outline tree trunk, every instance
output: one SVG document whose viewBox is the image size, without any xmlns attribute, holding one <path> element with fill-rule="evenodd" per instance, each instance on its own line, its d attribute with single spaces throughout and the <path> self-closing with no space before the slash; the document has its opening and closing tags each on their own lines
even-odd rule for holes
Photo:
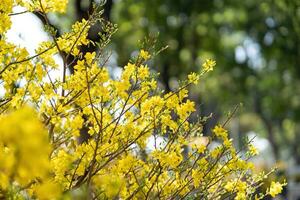
<svg viewBox="0 0 300 200">
<path fill-rule="evenodd" d="M 280 157 L 279 152 L 279 146 L 276 141 L 275 139 L 275 135 L 273 127 L 275 125 L 272 123 L 272 119 L 268 119 L 268 118 L 262 109 L 260 92 L 257 89 L 256 92 L 254 94 L 254 108 L 256 112 L 260 117 L 266 129 L 267 135 L 267 137 L 271 145 L 272 150 L 274 155 L 275 160 L 278 160 Z"/>
</svg>

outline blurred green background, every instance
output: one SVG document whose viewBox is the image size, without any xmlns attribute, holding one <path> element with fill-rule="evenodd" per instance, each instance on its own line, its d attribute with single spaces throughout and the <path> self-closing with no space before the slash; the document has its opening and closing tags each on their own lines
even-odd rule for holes
<svg viewBox="0 0 300 200">
<path fill-rule="evenodd" d="M 148 63 L 151 68 L 159 72 L 162 86 L 166 91 L 171 90 L 177 85 L 178 80 L 182 80 L 191 71 L 199 72 L 205 59 L 212 58 L 217 61 L 217 66 L 213 72 L 206 76 L 197 87 L 192 88 L 190 96 L 197 104 L 199 115 L 204 116 L 214 113 L 212 118 L 206 126 L 204 131 L 208 132 L 213 124 L 226 120 L 228 112 L 232 111 L 236 105 L 242 103 L 229 126 L 233 138 L 237 141 L 236 146 L 240 145 L 244 136 L 257 134 L 257 146 L 263 153 L 260 161 L 269 166 L 277 162 L 283 167 L 287 168 L 300 165 L 300 42 L 300 0 L 152 0 L 108 0 L 104 6 L 104 17 L 114 23 L 118 24 L 118 31 L 114 36 L 109 47 L 114 56 L 110 67 L 120 67 L 125 65 L 130 57 L 136 54 L 139 46 L 139 42 L 147 36 L 151 37 L 157 36 L 157 48 L 168 45 L 168 48 Z M 60 16 L 52 16 L 52 21 L 59 31 L 63 32 L 76 20 L 87 17 L 86 13 L 91 10 L 91 2 L 99 3 L 99 0 L 70 0 L 68 14 Z M 91 39 L 98 40 L 93 29 L 90 34 Z"/>
</svg>

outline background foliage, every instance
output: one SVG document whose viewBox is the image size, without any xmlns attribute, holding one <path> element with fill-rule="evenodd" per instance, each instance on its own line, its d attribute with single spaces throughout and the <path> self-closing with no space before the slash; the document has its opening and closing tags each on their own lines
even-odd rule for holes
<svg viewBox="0 0 300 200">
<path fill-rule="evenodd" d="M 120 24 L 116 45 L 124 48 L 115 48 L 118 52 L 118 60 L 122 63 L 128 52 L 132 52 L 137 37 L 141 40 L 144 34 L 154 34 L 159 31 L 159 44 L 168 44 L 169 48 L 164 54 L 155 60 L 153 67 L 161 72 L 164 85 L 169 90 L 172 78 L 181 76 L 191 70 L 200 70 L 202 61 L 207 57 L 214 56 L 220 64 L 217 71 L 203 87 L 209 90 L 210 94 L 201 93 L 201 88 L 195 98 L 206 101 L 201 107 L 204 112 L 223 112 L 241 101 L 244 105 L 243 112 L 248 117 L 242 122 L 239 132 L 245 132 L 250 124 L 258 131 L 264 134 L 269 140 L 272 146 L 276 159 L 286 159 L 292 156 L 296 162 L 300 161 L 299 137 L 300 103 L 300 86 L 299 82 L 300 66 L 300 2 L 296 0 L 254 1 L 219 0 L 211 1 L 143 1 L 124 0 L 115 3 L 112 10 L 112 20 Z M 256 124 L 252 124 L 254 114 L 258 119 Z M 213 110 L 212 105 L 218 105 L 217 110 Z"/>
</svg>

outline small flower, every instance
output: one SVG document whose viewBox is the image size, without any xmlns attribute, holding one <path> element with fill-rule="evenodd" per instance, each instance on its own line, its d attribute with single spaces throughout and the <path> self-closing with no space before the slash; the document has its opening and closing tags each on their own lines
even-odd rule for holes
<svg viewBox="0 0 300 200">
<path fill-rule="evenodd" d="M 87 63 L 90 65 L 91 65 L 96 55 L 96 53 L 95 52 L 91 53 L 89 52 L 85 54 L 85 58 Z"/>
<path fill-rule="evenodd" d="M 249 152 L 251 156 L 254 156 L 259 154 L 259 152 L 257 148 L 253 145 L 251 145 L 253 144 L 249 145 L 248 149 L 249 147 Z"/>
<path fill-rule="evenodd" d="M 207 59 L 203 64 L 202 66 L 205 72 L 207 72 L 212 71 L 215 65 L 216 65 L 216 61 L 215 61 L 211 59 Z"/>
<path fill-rule="evenodd" d="M 192 73 L 188 75 L 188 80 L 190 83 L 197 84 L 199 81 L 199 75 L 195 74 L 197 73 L 192 72 Z"/>
<path fill-rule="evenodd" d="M 230 181 L 228 181 L 224 187 L 227 191 L 232 192 L 233 191 L 236 184 L 234 182 Z"/>
<path fill-rule="evenodd" d="M 214 127 L 213 132 L 217 137 L 220 137 L 225 140 L 226 138 L 227 140 L 228 133 L 229 132 L 220 125 L 218 125 Z"/>
<path fill-rule="evenodd" d="M 245 200 L 246 199 L 246 195 L 245 192 L 238 192 L 235 198 L 233 199 L 236 200 Z"/>
<path fill-rule="evenodd" d="M 282 185 L 281 183 L 272 181 L 271 183 L 270 190 L 269 194 L 273 197 L 274 197 L 280 193 L 282 192 Z"/>
<path fill-rule="evenodd" d="M 142 50 L 140 52 L 140 57 L 144 59 L 145 60 L 147 60 L 151 57 L 148 51 Z"/>
<path fill-rule="evenodd" d="M 142 80 L 146 79 L 147 78 L 148 78 L 150 73 L 149 72 L 149 68 L 148 68 L 146 64 L 146 66 L 142 65 L 137 69 L 138 71 L 138 77 Z"/>
</svg>

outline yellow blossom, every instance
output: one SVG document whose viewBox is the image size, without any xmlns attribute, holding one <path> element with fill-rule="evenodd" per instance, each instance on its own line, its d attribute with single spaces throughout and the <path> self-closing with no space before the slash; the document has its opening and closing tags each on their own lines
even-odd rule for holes
<svg viewBox="0 0 300 200">
<path fill-rule="evenodd" d="M 217 137 L 221 137 L 223 140 L 227 139 L 228 135 L 228 131 L 225 129 L 220 125 L 216 125 L 213 130 L 213 132 Z"/>
<path fill-rule="evenodd" d="M 0 144 L 5 144 L 4 154 L 7 156 L 2 158 L 2 165 L 0 168 L 0 172 L 5 171 L 7 177 L 12 177 L 20 183 L 20 184 L 25 185 L 37 178 L 45 178 L 49 172 L 49 162 L 48 157 L 50 150 L 50 144 L 49 146 L 47 135 L 42 125 L 35 115 L 34 111 L 29 108 L 23 108 L 11 114 L 4 116 L 0 119 L 0 124 L 1 128 L 0 133 Z M 4 147 L 0 146 L 0 150 Z"/>
<path fill-rule="evenodd" d="M 145 60 L 147 60 L 151 57 L 148 51 L 142 49 L 141 51 L 140 49 L 140 57 Z"/>
<path fill-rule="evenodd" d="M 59 198 L 61 194 L 61 190 L 60 186 L 56 183 L 52 181 L 49 180 L 45 182 L 44 183 L 33 186 L 33 188 L 34 192 L 39 199 L 47 200 L 51 200 Z"/>
<path fill-rule="evenodd" d="M 197 74 L 193 72 L 194 73 L 189 74 L 188 76 L 188 80 L 190 83 L 197 84 L 199 81 L 199 75 L 197 75 Z"/>
<path fill-rule="evenodd" d="M 257 148 L 252 144 L 250 144 L 249 147 L 249 152 L 251 156 L 254 156 L 259 154 L 259 152 Z"/>
<path fill-rule="evenodd" d="M 236 200 L 246 200 L 247 199 L 246 196 L 245 192 L 238 192 L 235 198 L 233 199 Z"/>
<path fill-rule="evenodd" d="M 205 136 L 205 141 L 190 143 L 194 138 L 203 138 L 203 119 L 190 116 L 196 111 L 195 102 L 189 99 L 188 85 L 197 83 L 202 73 L 212 71 L 217 62 L 210 59 L 206 60 L 200 75 L 193 73 L 189 74 L 176 91 L 167 93 L 160 89 L 156 75 L 151 76 L 149 66 L 142 64 L 152 56 L 147 50 L 140 50 L 138 58 L 127 63 L 118 77 L 113 76 L 105 65 L 105 47 L 109 42 L 114 31 L 114 25 L 101 18 L 98 12 L 89 13 L 89 18 L 74 23 L 70 30 L 59 36 L 51 33 L 52 39 L 40 43 L 33 55 L 26 50 L 7 41 L 6 32 L 11 26 L 10 15 L 14 6 L 23 6 L 30 12 L 38 12 L 47 19 L 49 12 L 64 13 L 67 7 L 68 0 L 2 0 L 0 4 L 0 77 L 4 92 L 0 107 L 0 199 L 8 199 L 12 197 L 16 199 L 63 199 L 78 192 L 100 199 L 157 199 L 169 199 L 188 198 L 195 194 L 209 199 L 222 197 L 224 190 L 235 195 L 235 199 L 244 199 L 249 196 L 249 191 L 255 191 L 255 182 L 260 183 L 264 176 L 253 172 L 253 164 L 240 155 L 228 137 L 228 131 L 219 125 L 214 127 L 212 136 Z M 101 34 L 100 51 L 84 53 L 81 47 L 87 45 L 96 45 L 87 37 L 90 29 L 96 22 L 105 30 L 106 34 Z M 64 69 L 60 77 L 51 76 L 60 70 L 60 66 L 54 57 L 58 55 L 64 55 L 63 64 L 65 70 L 73 66 L 68 74 Z M 263 194 L 273 196 L 282 191 L 282 184 L 272 183 L 270 189 Z M 258 152 L 248 143 L 250 155 L 254 155 Z M 220 145 L 214 146 L 215 135 Z"/>
<path fill-rule="evenodd" d="M 138 69 L 138 74 L 137 74 L 140 79 L 143 80 L 147 78 L 148 78 L 150 73 L 149 72 L 149 67 L 148 69 L 147 65 L 141 65 Z"/>
<path fill-rule="evenodd" d="M 272 181 L 270 187 L 270 189 L 269 194 L 273 197 L 274 197 L 280 193 L 281 193 L 283 188 L 282 189 L 282 185 L 281 183 Z"/>
<path fill-rule="evenodd" d="M 216 61 L 215 61 L 211 59 L 207 59 L 202 65 L 204 72 L 208 72 L 213 70 L 214 66 L 216 65 Z"/>
<path fill-rule="evenodd" d="M 232 192 L 235 188 L 236 183 L 231 181 L 228 181 L 224 187 L 227 191 Z"/>
</svg>

